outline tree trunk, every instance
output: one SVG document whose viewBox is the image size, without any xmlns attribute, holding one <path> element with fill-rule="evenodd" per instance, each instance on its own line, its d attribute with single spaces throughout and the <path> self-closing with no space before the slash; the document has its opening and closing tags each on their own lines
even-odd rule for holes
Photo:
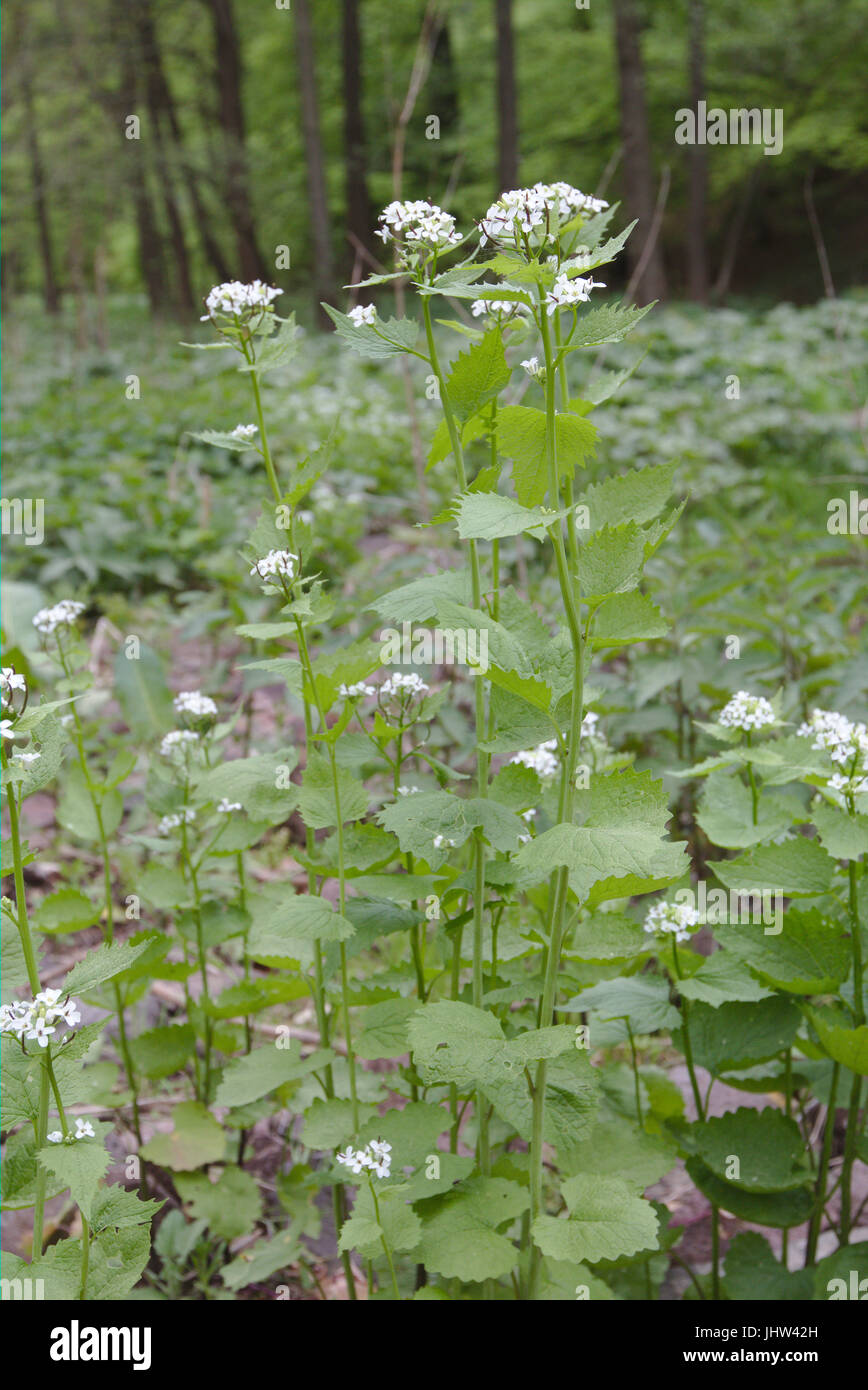
<svg viewBox="0 0 868 1390">
<path fill-rule="evenodd" d="M 372 212 L 367 184 L 367 168 L 363 110 L 362 45 L 360 29 L 360 0 L 343 0 L 342 17 L 342 58 L 344 93 L 344 135 L 346 214 L 346 232 L 369 250 L 372 231 Z M 354 264 L 357 253 L 354 249 L 350 254 L 350 266 Z"/>
<path fill-rule="evenodd" d="M 515 68 L 514 40 L 512 24 L 512 0 L 495 0 L 495 18 L 497 42 L 497 104 L 499 137 L 498 154 L 498 193 L 515 188 L 518 184 L 519 153 L 518 148 L 517 99 Z"/>
<path fill-rule="evenodd" d="M 27 17 L 26 6 L 14 7 L 11 13 L 10 38 L 13 54 L 19 57 L 19 64 L 25 138 L 29 163 L 33 202 L 43 274 L 43 300 L 46 311 L 51 315 L 59 314 L 61 303 L 61 293 L 57 277 L 48 210 L 45 175 L 39 138 L 32 80 L 32 54 L 28 47 L 26 29 Z"/>
<path fill-rule="evenodd" d="M 205 0 L 212 18 L 216 67 L 217 120 L 225 141 L 226 201 L 235 236 L 237 260 L 241 276 L 247 280 L 259 278 L 268 281 L 269 273 L 257 245 L 250 193 L 245 143 L 245 129 L 241 90 L 241 57 L 231 0 Z"/>
<path fill-rule="evenodd" d="M 633 0 L 614 0 L 615 31 L 624 162 L 625 198 L 628 214 L 639 219 L 639 227 L 627 244 L 628 260 L 632 268 L 639 264 L 652 223 L 655 205 L 655 191 L 638 20 Z M 659 241 L 651 250 L 637 288 L 637 295 L 641 303 L 666 296 L 666 278 Z"/>
<path fill-rule="evenodd" d="M 137 58 L 141 61 L 148 112 L 151 120 L 156 168 L 169 230 L 176 284 L 175 302 L 180 317 L 193 315 L 195 305 L 186 240 L 175 188 L 174 170 L 164 137 L 161 118 L 160 83 L 154 67 L 154 47 L 156 40 L 147 6 L 147 0 L 140 0 L 133 13 L 137 28 L 138 46 Z"/>
<path fill-rule="evenodd" d="M 706 241 L 707 167 L 706 145 L 696 143 L 688 148 L 688 198 L 687 243 L 688 289 L 691 298 L 703 304 L 708 300 L 708 271 Z M 689 0 L 689 65 L 690 105 L 695 112 L 704 96 L 704 17 L 702 0 Z"/>
<path fill-rule="evenodd" d="M 207 257 L 221 282 L 233 279 L 230 266 L 211 231 L 211 218 L 202 201 L 197 176 L 186 155 L 185 144 L 173 97 L 164 68 L 151 0 L 138 0 L 137 13 L 141 49 L 148 82 L 149 100 L 155 125 L 158 131 L 167 130 L 193 212 L 199 236 Z"/>
<path fill-rule="evenodd" d="M 308 193 L 314 261 L 314 289 L 318 320 L 325 328 L 331 323 L 320 306 L 322 301 L 334 302 L 335 292 L 330 224 L 327 201 L 324 159 L 317 98 L 314 43 L 308 0 L 294 0 L 297 67 L 302 111 L 302 124 L 307 170 Z"/>
</svg>

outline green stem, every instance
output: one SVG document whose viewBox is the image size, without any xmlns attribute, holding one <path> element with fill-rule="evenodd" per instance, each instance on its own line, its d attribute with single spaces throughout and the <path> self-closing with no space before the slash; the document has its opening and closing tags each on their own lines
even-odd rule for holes
<svg viewBox="0 0 868 1390">
<path fill-rule="evenodd" d="M 844 1156 L 841 1174 L 841 1195 L 840 1236 L 842 1245 L 848 1245 L 850 1236 L 852 1205 L 852 1175 L 860 1135 L 859 1116 L 861 1102 L 862 1076 L 855 1072 L 852 1082 L 846 1124 Z M 854 1022 L 856 1029 L 865 1024 L 865 1004 L 863 988 L 863 967 L 861 933 L 858 911 L 857 882 L 857 866 L 852 858 L 848 863 L 850 931 L 853 960 Z"/>
<path fill-rule="evenodd" d="M 836 1096 L 840 1067 L 837 1061 L 833 1064 L 820 1162 L 815 1187 L 815 1198 L 806 1247 L 805 1267 L 814 1265 L 823 1212 L 826 1200 L 826 1187 L 834 1130 Z"/>
<path fill-rule="evenodd" d="M 485 868 L 485 849 L 481 834 L 477 827 L 473 837 L 474 868 L 472 1001 L 475 1008 L 482 1008 L 484 992 L 483 957 Z M 438 382 L 441 406 L 449 435 L 459 489 L 463 493 L 468 485 L 460 429 L 453 413 L 437 351 L 431 316 L 430 295 L 422 297 L 423 315 L 430 363 Z M 475 731 L 477 750 L 477 796 L 487 797 L 490 756 L 480 746 L 486 737 L 486 723 L 484 677 L 479 675 L 474 678 Z M 484 1097 L 479 1093 L 476 1100 L 479 1140 L 479 1162 L 482 1173 L 487 1175 L 490 1164 L 487 1107 Z M 479 555 L 476 540 L 469 540 L 468 545 L 471 572 L 472 604 L 476 610 L 481 609 L 482 593 Z"/>
<path fill-rule="evenodd" d="M 390 1248 L 386 1239 L 385 1233 L 381 1233 L 381 1243 L 387 1260 L 396 1301 L 401 1301 L 400 1292 L 397 1280 L 395 1268 Z M 379 1205 L 373 1182 L 369 1177 L 370 1189 L 374 1205 L 376 1221 L 380 1225 Z"/>
<path fill-rule="evenodd" d="M 90 1234 L 88 1222 L 82 1213 L 81 1217 L 82 1223 L 82 1246 L 81 1269 L 81 1277 L 79 1299 L 85 1301 L 89 1264 Z"/>
</svg>

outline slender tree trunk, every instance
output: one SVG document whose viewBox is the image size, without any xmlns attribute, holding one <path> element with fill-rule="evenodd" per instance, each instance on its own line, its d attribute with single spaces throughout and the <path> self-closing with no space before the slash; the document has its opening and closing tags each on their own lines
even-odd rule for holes
<svg viewBox="0 0 868 1390">
<path fill-rule="evenodd" d="M 644 82 L 644 74 L 638 20 L 633 0 L 614 0 L 615 31 L 624 162 L 625 198 L 628 214 L 639 219 L 639 229 L 627 244 L 628 258 L 633 268 L 639 264 L 652 223 L 656 198 Z M 639 299 L 643 302 L 666 297 L 666 279 L 659 239 L 647 259 L 637 290 Z"/>
<path fill-rule="evenodd" d="M 512 22 L 512 0 L 495 0 L 495 18 L 497 42 L 497 104 L 499 137 L 498 154 L 498 193 L 517 187 L 519 160 L 517 106 L 514 41 Z"/>
<path fill-rule="evenodd" d="M 320 125 L 316 81 L 314 41 L 308 0 L 294 0 L 296 52 L 301 100 L 303 137 L 306 157 L 308 193 L 314 260 L 314 287 L 318 319 L 325 328 L 331 323 L 320 306 L 322 301 L 333 302 L 335 294 L 330 222 L 327 201 L 324 156 Z"/>
<path fill-rule="evenodd" d="M 372 231 L 372 213 L 367 183 L 367 167 L 363 109 L 362 42 L 360 28 L 360 0 L 343 0 L 342 15 L 342 58 L 344 93 L 344 137 L 346 205 L 346 232 L 369 250 Z M 354 264 L 358 252 L 354 250 L 350 255 L 350 266 Z"/>
<path fill-rule="evenodd" d="M 249 185 L 245 140 L 245 128 L 241 90 L 241 54 L 231 0 L 206 0 L 213 26 L 218 106 L 217 112 L 218 122 L 225 141 L 226 201 L 235 236 L 237 260 L 241 275 L 248 280 L 258 278 L 268 280 L 269 274 L 256 242 L 255 227 Z"/>
<path fill-rule="evenodd" d="M 12 11 L 10 36 L 12 49 L 18 54 L 25 133 L 33 200 L 33 208 L 37 231 L 43 274 L 43 300 L 46 311 L 52 316 L 60 312 L 61 294 L 57 277 L 48 209 L 45 174 L 39 138 L 32 79 L 32 54 L 27 45 L 26 6 L 17 7 Z"/>
<path fill-rule="evenodd" d="M 687 239 L 688 291 L 692 299 L 704 303 L 708 298 L 708 271 L 706 239 L 707 173 L 707 153 L 705 144 L 696 143 L 688 148 L 688 204 Z M 703 0 L 689 0 L 689 65 L 690 105 L 695 112 L 705 93 L 704 70 L 704 17 Z"/>
<path fill-rule="evenodd" d="M 150 26 L 150 17 L 145 4 L 141 0 L 133 12 L 137 28 L 139 58 L 142 66 L 147 105 L 153 136 L 155 161 L 159 185 L 161 189 L 173 256 L 173 266 L 176 279 L 176 306 L 181 316 L 192 316 L 195 305 L 185 233 L 176 194 L 174 171 L 164 135 L 161 117 L 161 91 L 159 78 L 154 69 L 154 48 L 155 36 Z"/>
</svg>

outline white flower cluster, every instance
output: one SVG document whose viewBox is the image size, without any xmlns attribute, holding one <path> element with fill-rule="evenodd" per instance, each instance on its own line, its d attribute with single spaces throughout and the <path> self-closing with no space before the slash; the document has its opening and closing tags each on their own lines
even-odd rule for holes
<svg viewBox="0 0 868 1390">
<path fill-rule="evenodd" d="M 242 809 L 242 804 L 237 802 L 230 802 L 227 797 L 222 797 L 216 808 L 217 812 L 223 814 L 229 814 L 235 811 Z"/>
<path fill-rule="evenodd" d="M 272 301 L 282 293 L 281 289 L 268 286 L 258 279 L 250 283 L 235 281 L 225 282 L 212 288 L 205 301 L 207 313 L 201 316 L 201 321 L 207 321 L 218 315 L 241 318 L 248 317 L 254 312 L 267 312 L 273 309 Z"/>
<path fill-rule="evenodd" d="M 603 735 L 598 733 L 596 727 L 599 721 L 599 715 L 593 711 L 588 711 L 583 718 L 581 726 L 581 738 L 595 738 L 602 739 Z"/>
<path fill-rule="evenodd" d="M 456 848 L 456 841 L 441 834 L 436 834 L 433 840 L 433 846 L 435 849 L 448 848 Z"/>
<path fill-rule="evenodd" d="M 373 1140 L 365 1149 L 355 1150 L 350 1146 L 342 1153 L 337 1153 L 337 1161 L 350 1169 L 355 1175 L 367 1169 L 380 1178 L 390 1177 L 391 1168 L 391 1154 L 392 1146 L 387 1142 Z"/>
<path fill-rule="evenodd" d="M 75 1133 L 66 1135 L 66 1142 L 74 1142 L 82 1139 L 96 1137 L 92 1123 L 80 1117 L 75 1118 Z M 47 1141 L 51 1143 L 63 1143 L 65 1138 L 61 1130 L 56 1130 L 47 1134 Z"/>
<path fill-rule="evenodd" d="M 485 245 L 488 240 L 508 242 L 515 245 L 521 237 L 542 228 L 554 232 L 559 223 L 570 220 L 582 212 L 598 212 L 609 205 L 605 201 L 594 198 L 563 182 L 551 184 L 539 183 L 531 187 L 507 191 L 491 206 L 480 224 L 480 244 Z"/>
<path fill-rule="evenodd" d="M 413 784 L 409 786 L 399 786 L 397 790 L 399 796 L 404 797 L 416 794 L 420 794 L 422 790 L 419 786 Z"/>
<path fill-rule="evenodd" d="M 485 317 L 496 313 L 505 314 L 512 314 L 526 307 L 521 301 L 513 301 L 493 299 L 480 299 L 472 301 L 471 308 L 471 314 L 475 317 Z"/>
<path fill-rule="evenodd" d="M 85 604 L 74 600 L 65 599 L 60 601 L 55 606 L 40 609 L 33 618 L 33 624 L 37 630 L 45 635 L 52 635 L 58 627 L 73 624 L 84 610 Z"/>
<path fill-rule="evenodd" d="M 380 688 L 380 694 L 384 696 L 390 696 L 401 695 L 404 691 L 410 696 L 423 695 L 429 691 L 429 686 L 415 673 L 396 673 L 385 680 Z"/>
<path fill-rule="evenodd" d="M 717 723 L 724 727 L 750 731 L 774 724 L 776 717 L 773 707 L 765 697 L 752 695 L 745 691 L 738 691 L 717 715 Z"/>
<path fill-rule="evenodd" d="M 67 999 L 61 1003 L 63 996 L 60 990 L 49 989 L 36 994 L 32 1003 L 19 1001 L 0 1007 L 0 1032 L 16 1035 L 20 1039 L 36 1040 L 41 1048 L 47 1047 L 50 1036 L 55 1033 L 57 1023 L 62 1022 L 72 1029 L 81 1021 L 81 1015 L 73 1000 Z"/>
<path fill-rule="evenodd" d="M 258 433 L 258 426 L 254 423 L 248 424 L 237 424 L 231 432 L 232 437 L 239 440 L 252 440 L 254 436 Z"/>
<path fill-rule="evenodd" d="M 181 691 L 173 698 L 173 706 L 177 713 L 196 719 L 203 718 L 217 718 L 218 708 L 213 699 L 204 695 L 199 691 Z"/>
<path fill-rule="evenodd" d="M 12 666 L 0 669 L 0 701 L 3 707 L 10 707 L 13 703 L 13 696 L 16 691 L 20 692 L 26 697 L 27 689 L 24 674 L 17 673 Z"/>
<path fill-rule="evenodd" d="M 160 745 L 160 753 L 164 756 L 171 757 L 177 754 L 184 755 L 199 743 L 199 734 L 191 730 L 177 730 L 164 735 Z"/>
<path fill-rule="evenodd" d="M 168 814 L 161 819 L 158 826 L 158 833 L 163 836 L 169 835 L 173 829 L 177 829 L 184 825 L 191 824 L 195 819 L 196 811 L 190 807 L 184 807 L 180 812 Z"/>
<path fill-rule="evenodd" d="M 697 910 L 688 904 L 678 904 L 662 902 L 656 904 L 649 909 L 644 922 L 644 930 L 649 933 L 661 932 L 674 935 L 677 942 L 688 941 L 690 934 L 689 928 L 699 924 L 700 916 Z"/>
<path fill-rule="evenodd" d="M 530 358 L 522 361 L 521 365 L 528 376 L 540 381 L 544 380 L 545 376 L 545 367 L 540 364 L 538 356 L 535 355 Z"/>
<path fill-rule="evenodd" d="M 591 291 L 595 288 L 606 287 L 604 282 L 597 282 L 590 278 L 577 277 L 571 278 L 565 272 L 556 278 L 553 288 L 546 294 L 547 312 L 550 316 L 560 307 L 571 307 L 588 301 Z"/>
<path fill-rule="evenodd" d="M 868 794 L 868 775 L 848 777 L 842 774 L 833 774 L 826 785 L 831 789 L 846 794 L 855 796 Z"/>
<path fill-rule="evenodd" d="M 377 320 L 377 307 L 373 304 L 369 304 L 364 306 L 358 305 L 352 308 L 348 312 L 348 316 L 356 327 L 360 327 L 364 325 L 373 325 Z"/>
<path fill-rule="evenodd" d="M 799 735 L 812 738 L 812 748 L 828 751 L 832 761 L 844 766 L 850 764 L 853 774 L 861 767 L 868 772 L 868 726 L 863 722 L 855 723 L 840 713 L 816 708 L 812 712 L 810 719 L 799 727 Z"/>
<path fill-rule="evenodd" d="M 559 764 L 556 752 L 558 746 L 557 739 L 551 739 L 543 742 L 534 749 L 517 752 L 510 760 L 511 763 L 518 764 L 535 771 L 542 780 L 550 779 L 558 773 Z"/>
<path fill-rule="evenodd" d="M 351 699 L 355 699 L 374 696 L 377 692 L 377 687 L 361 682 L 356 682 L 348 685 L 343 683 L 339 685 L 338 694 L 344 698 Z"/>
<path fill-rule="evenodd" d="M 257 575 L 263 579 L 279 576 L 292 580 L 297 575 L 298 556 L 284 550 L 272 549 L 268 554 L 257 561 L 250 570 L 250 575 Z"/>
<path fill-rule="evenodd" d="M 442 251 L 460 243 L 462 239 L 455 227 L 455 219 L 438 206 L 424 200 L 416 201 L 394 201 L 385 208 L 378 218 L 381 227 L 374 233 L 385 242 L 394 241 L 406 243 L 408 247 L 417 247 L 423 251 Z"/>
</svg>

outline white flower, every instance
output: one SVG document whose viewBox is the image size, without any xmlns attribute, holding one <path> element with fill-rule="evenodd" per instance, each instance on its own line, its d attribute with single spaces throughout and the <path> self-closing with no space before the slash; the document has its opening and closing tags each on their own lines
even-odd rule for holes
<svg viewBox="0 0 868 1390">
<path fill-rule="evenodd" d="M 160 744 L 160 753 L 164 756 L 171 757 L 177 754 L 183 756 L 199 743 L 200 737 L 197 732 L 190 730 L 176 730 L 165 735 Z"/>
<path fill-rule="evenodd" d="M 194 821 L 196 813 L 192 807 L 185 807 L 179 812 L 163 816 L 158 825 L 158 833 L 163 836 L 167 836 L 171 831 Z"/>
<path fill-rule="evenodd" d="M 377 307 L 373 304 L 363 306 L 359 304 L 348 311 L 348 316 L 356 327 L 360 327 L 364 325 L 373 325 L 377 319 Z"/>
<path fill-rule="evenodd" d="M 273 311 L 272 301 L 282 293 L 281 289 L 268 286 L 258 279 L 250 283 L 235 281 L 225 282 L 212 288 L 205 301 L 207 313 L 200 318 L 203 322 L 218 316 L 248 318 L 255 312 L 264 313 Z"/>
<path fill-rule="evenodd" d="M 832 761 L 842 765 L 850 765 L 853 773 L 861 766 L 868 771 L 868 726 L 861 722 L 855 723 L 839 712 L 828 711 L 815 708 L 808 721 L 800 726 L 798 732 L 800 736 L 812 738 L 812 748 L 819 750 L 827 750 Z"/>
<path fill-rule="evenodd" d="M 352 699 L 374 696 L 377 692 L 376 687 L 362 682 L 348 684 L 340 683 L 338 692 L 343 698 Z"/>
<path fill-rule="evenodd" d="M 216 808 L 217 813 L 228 814 L 242 809 L 242 803 L 235 802 L 231 802 L 224 796 L 220 801 Z"/>
<path fill-rule="evenodd" d="M 457 844 L 455 840 L 438 833 L 433 840 L 433 846 L 435 849 L 446 848 L 455 848 Z"/>
<path fill-rule="evenodd" d="M 11 667 L 7 667 L 0 670 L 0 700 L 4 707 L 12 705 L 12 695 L 15 691 L 19 691 L 25 696 L 27 690 L 25 678 L 22 674 L 18 673 Z"/>
<path fill-rule="evenodd" d="M 16 737 L 12 719 L 4 718 L 0 720 L 0 737 L 11 740 Z"/>
<path fill-rule="evenodd" d="M 425 694 L 429 690 L 429 686 L 415 673 L 396 673 L 386 679 L 380 687 L 380 694 L 386 696 L 393 696 L 405 692 L 412 696 Z"/>
<path fill-rule="evenodd" d="M 689 928 L 698 924 L 701 916 L 696 909 L 687 904 L 678 904 L 662 902 L 656 904 L 649 909 L 643 925 L 646 932 L 652 934 L 659 932 L 674 935 L 677 942 L 688 941 L 690 934 Z"/>
<path fill-rule="evenodd" d="M 56 1130 L 47 1134 L 46 1138 L 49 1143 L 61 1143 L 64 1137 L 62 1131 Z"/>
<path fill-rule="evenodd" d="M 253 423 L 248 424 L 237 424 L 230 433 L 233 438 L 240 440 L 252 440 L 254 436 L 258 433 L 258 426 Z"/>
<path fill-rule="evenodd" d="M 590 278 L 577 277 L 571 278 L 565 272 L 556 278 L 553 288 L 546 294 L 547 311 L 550 316 L 561 306 L 571 306 L 588 301 L 591 291 L 595 288 L 606 287 L 604 282 L 597 282 Z"/>
<path fill-rule="evenodd" d="M 33 1015 L 30 1026 L 25 1033 L 25 1037 L 29 1040 L 36 1040 L 41 1048 L 47 1047 L 50 1036 L 56 1031 L 55 1027 L 47 1022 L 45 1017 Z"/>
<path fill-rule="evenodd" d="M 602 737 L 597 734 L 596 727 L 599 720 L 599 716 L 596 712 L 588 711 L 583 718 L 581 726 L 581 738 Z"/>
<path fill-rule="evenodd" d="M 717 723 L 724 727 L 748 731 L 761 728 L 775 723 L 776 717 L 773 707 L 765 697 L 752 695 L 745 691 L 738 691 L 717 715 Z"/>
<path fill-rule="evenodd" d="M 830 789 L 854 796 L 868 793 L 868 776 L 850 778 L 840 774 L 833 774 L 827 784 Z"/>
<path fill-rule="evenodd" d="M 41 759 L 41 753 L 37 751 L 30 752 L 22 751 L 15 751 L 12 756 L 13 763 L 17 763 L 29 767 Z"/>
<path fill-rule="evenodd" d="M 75 1121 L 76 1127 L 76 1131 L 74 1137 L 76 1140 L 88 1137 L 95 1137 L 95 1131 L 91 1122 L 77 1116 Z"/>
<path fill-rule="evenodd" d="M 65 599 L 60 601 L 54 606 L 41 609 L 37 612 L 32 621 L 37 630 L 45 635 L 52 635 L 58 627 L 65 625 L 72 625 L 84 610 L 85 604 L 74 600 Z"/>
<path fill-rule="evenodd" d="M 204 695 L 199 691 L 181 691 L 173 698 L 173 706 L 177 713 L 198 719 L 203 718 L 211 718 L 216 719 L 219 709 L 213 699 Z"/>
<path fill-rule="evenodd" d="M 291 580 L 297 575 L 298 556 L 284 550 L 272 549 L 267 555 L 256 561 L 250 571 L 250 575 L 257 575 L 264 580 L 278 575 Z"/>
<path fill-rule="evenodd" d="M 558 773 L 559 764 L 556 752 L 558 745 L 557 738 L 543 742 L 534 749 L 517 752 L 510 760 L 511 763 L 524 766 L 536 772 L 541 779 L 545 780 L 553 777 Z"/>
<path fill-rule="evenodd" d="M 64 1022 L 70 1029 L 80 1022 L 81 1016 L 73 1000 L 64 1000 L 60 990 L 46 990 L 36 994 L 32 1002 L 16 1001 L 0 1008 L 0 1031 L 36 1041 L 42 1047 L 46 1047 L 50 1037 L 56 1030 L 56 1022 Z"/>
<path fill-rule="evenodd" d="M 528 307 L 520 301 L 513 301 L 494 299 L 484 299 L 480 298 L 471 303 L 471 312 L 474 317 L 484 317 L 499 314 L 511 315 Z"/>
<path fill-rule="evenodd" d="M 404 244 L 409 249 L 419 248 L 423 254 L 445 250 L 460 243 L 462 239 L 455 227 L 455 219 L 438 206 L 424 200 L 414 201 L 394 201 L 385 208 L 378 218 L 381 227 L 374 234 L 387 243 L 393 241 Z"/>
<path fill-rule="evenodd" d="M 354 1150 L 349 1145 L 344 1153 L 337 1153 L 337 1161 L 351 1170 L 355 1175 L 365 1170 L 371 1170 L 377 1177 L 384 1178 L 390 1176 L 391 1156 L 391 1144 L 372 1141 L 364 1150 Z"/>
<path fill-rule="evenodd" d="M 409 795 L 420 794 L 422 789 L 415 784 L 408 786 L 398 786 L 398 796 L 404 797 Z"/>
<path fill-rule="evenodd" d="M 539 380 L 545 379 L 545 368 L 540 363 L 538 357 L 535 355 L 530 358 L 522 361 L 521 365 L 529 377 Z"/>
</svg>

